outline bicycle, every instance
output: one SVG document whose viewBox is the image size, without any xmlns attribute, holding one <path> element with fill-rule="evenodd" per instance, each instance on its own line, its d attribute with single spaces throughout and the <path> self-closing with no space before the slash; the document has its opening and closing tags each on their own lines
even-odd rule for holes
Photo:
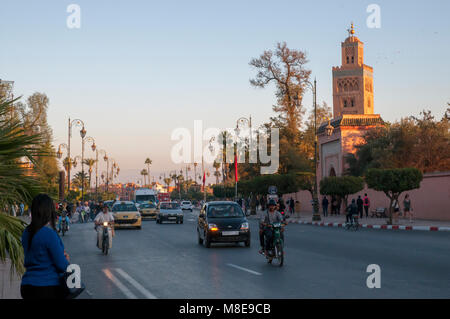
<svg viewBox="0 0 450 319">
<path fill-rule="evenodd" d="M 345 225 L 345 229 L 350 230 L 356 231 L 363 226 L 359 223 L 359 217 L 357 215 L 353 215 L 351 218 L 351 222 L 349 223 L 348 221 Z"/>
</svg>

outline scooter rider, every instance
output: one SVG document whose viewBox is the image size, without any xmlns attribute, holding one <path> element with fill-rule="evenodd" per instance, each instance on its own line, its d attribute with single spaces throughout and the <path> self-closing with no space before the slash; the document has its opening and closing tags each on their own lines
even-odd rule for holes
<svg viewBox="0 0 450 319">
<path fill-rule="evenodd" d="M 98 227 L 98 226 L 102 226 L 104 222 L 106 222 L 110 225 L 109 230 L 110 231 L 112 236 L 108 237 L 110 238 L 110 248 L 111 246 L 111 242 L 112 238 L 114 235 L 114 227 L 112 227 L 114 225 L 114 218 L 112 214 L 113 213 L 108 212 L 108 208 L 105 204 L 105 206 L 103 206 L 103 211 L 98 213 L 94 220 L 95 226 L 96 224 L 95 228 L 97 231 L 97 245 L 100 249 L 101 248 L 99 244 L 103 242 L 103 234 L 102 227 Z"/>
<path fill-rule="evenodd" d="M 273 233 L 272 228 L 269 226 L 274 223 L 282 223 L 283 218 L 280 212 L 276 210 L 277 204 L 274 199 L 270 199 L 268 203 L 268 211 L 261 216 L 260 223 L 260 233 L 259 231 L 261 248 L 260 253 L 262 253 L 264 249 L 266 254 L 270 248 L 270 244 L 272 239 Z M 284 235 L 282 231 L 281 236 L 284 241 Z"/>
</svg>

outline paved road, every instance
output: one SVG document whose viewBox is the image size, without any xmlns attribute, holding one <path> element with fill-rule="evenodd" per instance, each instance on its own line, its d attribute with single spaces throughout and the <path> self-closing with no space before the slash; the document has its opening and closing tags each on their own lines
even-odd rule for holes
<svg viewBox="0 0 450 319">
<path fill-rule="evenodd" d="M 249 221 L 252 232 L 252 246 L 221 244 L 207 249 L 197 243 L 196 230 L 196 213 L 187 212 L 184 224 L 157 224 L 153 221 L 144 221 L 142 230 L 118 230 L 109 255 L 105 256 L 96 248 L 93 224 L 75 224 L 63 239 L 72 262 L 81 265 L 82 277 L 88 288 L 81 298 L 450 298 L 450 232 L 393 231 L 364 229 L 357 232 L 351 232 L 343 229 L 290 224 L 286 230 L 286 264 L 281 268 L 267 264 L 262 256 L 258 254 L 258 226 L 255 220 Z M 370 289 L 366 287 L 367 269 L 368 264 L 378 264 L 381 268 L 381 289 Z"/>
</svg>

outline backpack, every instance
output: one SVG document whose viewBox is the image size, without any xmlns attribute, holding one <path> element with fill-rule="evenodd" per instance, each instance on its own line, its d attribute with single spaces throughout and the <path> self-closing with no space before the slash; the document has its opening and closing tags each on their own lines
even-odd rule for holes
<svg viewBox="0 0 450 319">
<path fill-rule="evenodd" d="M 365 199 L 364 197 L 364 204 L 367 205 L 369 204 L 369 200 L 367 196 Z"/>
</svg>

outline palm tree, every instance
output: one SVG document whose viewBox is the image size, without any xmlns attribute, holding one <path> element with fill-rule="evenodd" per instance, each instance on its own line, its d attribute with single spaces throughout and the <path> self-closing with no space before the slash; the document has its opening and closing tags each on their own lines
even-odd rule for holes
<svg viewBox="0 0 450 319">
<path fill-rule="evenodd" d="M 36 172 L 32 169 L 36 164 L 36 157 L 43 154 L 39 154 L 39 145 L 42 141 L 42 134 L 27 135 L 25 134 L 22 122 L 16 118 L 10 117 L 13 110 L 13 101 L 0 102 L 0 261 L 5 262 L 8 255 L 11 262 L 11 271 L 20 274 L 24 273 L 23 261 L 24 255 L 21 243 L 21 236 L 26 225 L 23 221 L 17 218 L 7 215 L 9 208 L 16 203 L 30 204 L 33 197 L 40 192 L 41 188 L 36 177 Z"/>
<path fill-rule="evenodd" d="M 81 171 L 77 173 L 73 176 L 72 183 L 75 187 L 79 188 L 83 187 L 82 186 L 84 180 L 84 187 L 85 189 L 89 187 L 88 186 L 89 181 L 87 173 L 84 173 L 84 177 L 83 174 Z"/>
<path fill-rule="evenodd" d="M 146 158 L 145 162 L 144 162 L 147 166 L 147 172 L 149 176 L 149 183 L 150 181 L 150 165 L 152 164 L 152 160 L 150 158 Z"/>
<path fill-rule="evenodd" d="M 144 184 L 143 186 L 147 185 L 146 184 L 146 177 L 148 174 L 147 170 L 146 169 L 142 169 L 144 170 L 141 170 L 140 174 L 143 176 L 144 180 Z"/>
<path fill-rule="evenodd" d="M 91 180 L 93 168 L 94 164 L 95 166 L 96 160 L 94 159 L 87 158 L 89 159 L 84 159 L 84 164 L 88 166 L 90 168 L 88 169 L 89 175 L 89 184 L 88 189 L 91 190 Z"/>
<path fill-rule="evenodd" d="M 172 180 L 172 178 L 168 177 L 166 178 L 164 178 L 164 183 L 166 184 L 167 190 Z"/>
</svg>

